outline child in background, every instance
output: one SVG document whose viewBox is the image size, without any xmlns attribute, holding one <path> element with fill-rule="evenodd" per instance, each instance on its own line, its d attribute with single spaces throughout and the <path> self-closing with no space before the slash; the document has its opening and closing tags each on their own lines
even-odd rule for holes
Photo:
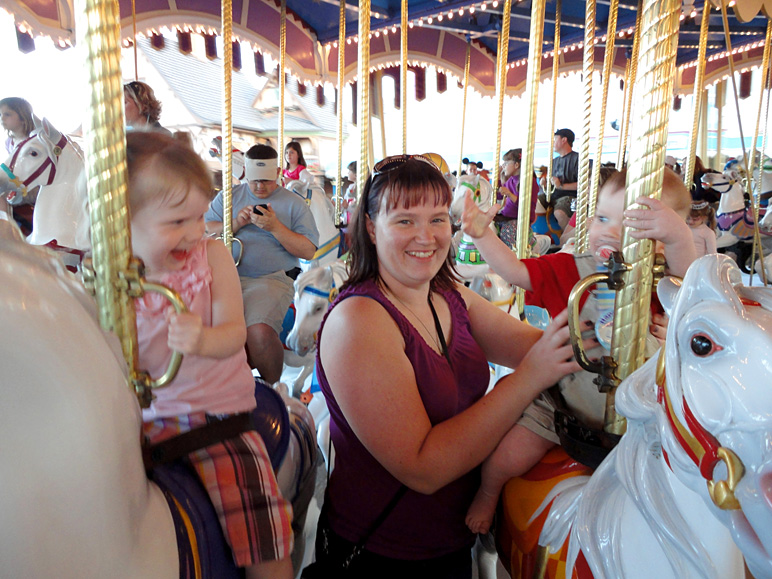
<svg viewBox="0 0 772 579">
<path fill-rule="evenodd" d="M 185 354 L 178 375 L 170 386 L 156 391 L 156 399 L 143 413 L 143 433 L 155 443 L 233 414 L 248 412 L 255 408 L 254 382 L 245 351 L 246 332 L 239 279 L 232 257 L 221 241 L 204 238 L 204 215 L 214 194 L 207 167 L 193 151 L 173 138 L 157 132 L 132 132 L 127 134 L 127 153 L 133 253 L 144 261 L 147 279 L 177 290 L 190 311 L 176 315 L 166 300 L 154 292 L 136 300 L 140 366 L 154 376 L 163 373 L 174 350 Z M 257 432 L 244 432 L 239 436 L 193 452 L 186 458 L 209 493 L 237 565 L 245 568 L 246 577 L 292 577 L 291 553 L 293 544 L 291 506 L 281 496 L 263 440 Z"/>
<path fill-rule="evenodd" d="M 283 172 L 283 181 L 284 185 L 292 181 L 299 180 L 303 181 L 309 185 L 313 184 L 313 178 L 310 173 L 306 170 L 306 162 L 300 144 L 295 141 L 291 141 L 286 146 L 284 151 L 285 165 Z"/>
<path fill-rule="evenodd" d="M 683 183 L 672 171 L 665 170 L 662 199 L 638 198 L 637 203 L 649 209 L 624 209 L 626 171 L 613 174 L 600 190 L 595 215 L 588 228 L 589 253 L 579 255 L 561 253 L 549 254 L 538 258 L 520 260 L 494 233 L 489 226 L 496 207 L 483 213 L 467 195 L 462 218 L 462 230 L 474 239 L 475 244 L 490 267 L 507 281 L 526 290 L 526 304 L 543 307 L 554 317 L 566 308 L 569 294 L 575 283 L 602 268 L 612 252 L 620 249 L 622 226 L 631 227 L 630 235 L 635 238 L 652 238 L 664 245 L 664 250 L 671 272 L 682 277 L 695 258 L 694 243 L 685 219 L 691 205 L 690 195 Z M 468 512 L 466 522 L 472 532 L 486 533 L 489 529 L 501 489 L 509 478 L 523 474 L 536 464 L 551 447 L 559 443 L 554 426 L 555 403 L 548 394 L 542 394 L 526 410 L 517 425 L 502 439 L 497 448 L 483 464 L 481 486 Z M 600 430 L 603 425 L 605 397 L 592 382 L 594 375 L 583 370 L 560 380 L 560 389 L 567 406 L 583 425 Z M 579 318 L 587 327 L 594 326 L 601 312 L 596 295 L 584 295 Z M 658 334 L 663 331 L 658 319 L 653 318 L 650 329 Z M 603 353 L 598 347 L 587 352 L 589 357 L 600 357 Z"/>
<path fill-rule="evenodd" d="M 691 211 L 686 221 L 691 229 L 698 258 L 710 254 L 717 253 L 717 244 L 715 228 L 716 226 L 715 211 L 707 201 L 693 203 L 691 207 Z"/>
<path fill-rule="evenodd" d="M 18 145 L 24 140 L 28 138 L 35 128 L 35 117 L 30 103 L 24 99 L 19 97 L 8 97 L 0 100 L 0 123 L 7 133 L 8 137 L 5 143 L 5 147 L 8 154 L 12 154 Z"/>
<path fill-rule="evenodd" d="M 494 219 L 500 224 L 500 232 L 499 236 L 510 249 L 514 247 L 517 236 L 520 179 L 521 175 L 521 162 L 522 148 L 508 150 L 502 157 L 501 182 L 505 183 L 499 188 L 499 195 L 505 199 L 504 205 Z M 529 172 L 532 176 L 532 185 L 531 206 L 529 224 L 533 223 L 536 218 L 536 206 L 538 194 L 538 185 L 535 174 Z"/>
</svg>

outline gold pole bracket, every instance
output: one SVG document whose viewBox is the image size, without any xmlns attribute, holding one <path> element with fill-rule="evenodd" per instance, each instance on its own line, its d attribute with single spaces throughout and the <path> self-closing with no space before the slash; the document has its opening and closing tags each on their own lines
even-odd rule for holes
<svg viewBox="0 0 772 579">
<path fill-rule="evenodd" d="M 172 305 L 177 313 L 183 313 L 188 311 L 184 302 L 176 291 L 163 285 L 147 281 L 144 277 L 144 264 L 138 258 L 131 258 L 128 269 L 117 274 L 116 289 L 130 298 L 134 299 L 143 297 L 146 292 L 154 292 L 163 295 Z M 138 370 L 130 377 L 130 381 L 142 408 L 148 408 L 153 400 L 152 390 L 168 386 L 177 374 L 183 359 L 183 354 L 173 350 L 171 359 L 165 372 L 159 379 L 153 379 L 146 371 Z M 95 274 L 91 259 L 85 259 L 82 268 L 84 285 L 89 293 L 95 294 Z"/>
</svg>

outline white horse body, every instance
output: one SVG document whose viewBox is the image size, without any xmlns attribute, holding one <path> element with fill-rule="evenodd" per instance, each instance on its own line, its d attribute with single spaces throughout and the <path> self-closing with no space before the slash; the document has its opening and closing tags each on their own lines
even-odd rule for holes
<svg viewBox="0 0 772 579">
<path fill-rule="evenodd" d="M 5 165 L 16 178 L 15 183 L 5 171 L 0 172 L 0 194 L 5 193 L 9 205 L 36 204 L 33 219 L 33 231 L 29 239 L 32 244 L 43 245 L 55 239 L 59 245 L 75 249 L 84 250 L 91 248 L 88 236 L 88 217 L 86 213 L 86 187 L 77 185 L 84 168 L 83 154 L 79 147 L 44 119 L 31 138 L 24 142 L 18 151 L 7 159 Z"/>
<path fill-rule="evenodd" d="M 319 235 L 318 249 L 315 256 L 310 260 L 300 260 L 302 270 L 306 271 L 313 267 L 324 266 L 337 261 L 340 245 L 340 232 L 335 225 L 335 209 L 331 201 L 320 186 L 300 180 L 287 182 L 286 188 L 301 196 L 306 202 L 313 215 Z"/>
<path fill-rule="evenodd" d="M 4 577 L 120 578 L 175 578 L 179 576 L 176 536 L 170 512 L 159 488 L 146 478 L 140 447 L 141 413 L 136 400 L 127 385 L 126 366 L 116 339 L 98 327 L 93 300 L 50 253 L 20 241 L 18 230 L 6 221 L 0 221 L 0 344 L 0 446 L 3 458 L 0 465 L 0 557 Z M 284 400 L 289 405 L 291 423 L 304 422 L 302 429 L 293 428 L 288 451 L 277 475 L 284 496 L 290 501 L 308 493 L 308 479 L 313 486 L 314 458 L 303 457 L 304 472 L 299 474 L 297 460 L 313 439 L 313 419 L 298 401 Z M 304 517 L 307 503 L 296 504 L 296 516 Z M 296 548 L 302 558 L 302 539 Z"/>
<path fill-rule="evenodd" d="M 756 578 L 772 577 L 772 401 L 768 394 L 772 371 L 766 362 L 772 349 L 772 294 L 767 288 L 742 288 L 737 267 L 727 256 L 711 255 L 698 260 L 689 271 L 681 287 L 673 281 L 662 281 L 658 293 L 671 318 L 665 350 L 666 383 L 656 384 L 657 359 L 650 360 L 621 385 L 616 396 L 618 410 L 627 417 L 627 433 L 585 485 L 567 481 L 551 508 L 539 544 L 559 547 L 570 531 L 569 568 L 581 549 L 595 577 L 719 578 L 743 576 L 742 555 Z M 738 509 L 722 511 L 711 499 L 706 478 L 718 481 L 728 478 L 725 462 L 710 459 L 715 452 L 733 452 L 741 462 L 735 492 Z"/>
</svg>

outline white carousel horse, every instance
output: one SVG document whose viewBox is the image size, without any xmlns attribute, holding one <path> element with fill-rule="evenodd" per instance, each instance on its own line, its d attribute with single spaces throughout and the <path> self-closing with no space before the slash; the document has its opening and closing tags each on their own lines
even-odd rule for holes
<svg viewBox="0 0 772 579">
<path fill-rule="evenodd" d="M 718 247 L 727 247 L 741 241 L 750 241 L 753 236 L 754 217 L 752 207 L 746 201 L 744 195 L 743 177 L 746 172 L 739 161 L 734 160 L 727 163 L 723 173 L 706 173 L 701 179 L 703 186 L 721 194 L 718 209 L 716 213 L 717 228 L 721 232 L 717 241 Z M 766 214 L 766 207 L 761 207 L 759 212 L 760 218 Z M 766 178 L 762 183 L 762 190 L 766 185 Z"/>
<path fill-rule="evenodd" d="M 99 329 L 93 300 L 50 253 L 21 241 L 17 227 L 0 220 L 0 378 L 0 436 L 3 459 L 0 463 L 0 558 L 4 577 L 116 578 L 177 578 L 180 567 L 173 516 L 161 489 L 146 478 L 140 445 L 141 411 L 127 384 L 126 368 L 117 339 Z M 296 517 L 303 517 L 315 477 L 315 460 L 307 454 L 315 449 L 312 418 L 301 403 L 289 399 L 291 429 L 288 452 L 277 474 L 285 496 L 294 502 Z M 302 541 L 296 548 L 302 558 Z M 302 466 L 302 475 L 292 474 Z"/>
<path fill-rule="evenodd" d="M 454 224 L 460 224 L 465 195 L 470 192 L 474 201 L 483 212 L 490 209 L 495 200 L 493 189 L 489 182 L 478 175 L 461 175 L 458 179 L 453 195 L 450 211 L 451 218 Z M 490 269 L 476 248 L 472 239 L 464 233 L 456 234 L 456 268 L 462 278 L 470 280 L 490 272 Z"/>
<path fill-rule="evenodd" d="M 84 251 L 90 248 L 88 234 L 86 210 L 86 191 L 83 185 L 78 186 L 77 182 L 83 171 L 84 164 L 82 152 L 77 145 L 43 119 L 31 137 L 23 141 L 2 166 L 0 173 L 0 194 L 5 193 L 9 204 L 15 206 L 34 203 L 33 230 L 29 242 L 42 245 L 56 240 L 59 245 Z"/>
<path fill-rule="evenodd" d="M 617 409 L 627 417 L 627 433 L 591 477 L 568 478 L 542 504 L 543 509 L 554 499 L 538 544 L 560 547 L 570 533 L 566 573 L 568 577 L 580 552 L 596 578 L 677 577 L 725 578 L 743 576 L 743 556 L 755 578 L 772 577 L 772 398 L 768 393 L 772 370 L 767 362 L 772 346 L 772 290 L 742 286 L 740 271 L 728 256 L 708 255 L 694 263 L 681 284 L 668 277 L 659 284 L 658 294 L 670 317 L 666 344 L 659 354 L 621 384 L 616 395 Z"/>
<path fill-rule="evenodd" d="M 335 227 L 335 209 L 331 201 L 320 186 L 305 181 L 296 180 L 287 183 L 285 187 L 299 195 L 304 199 L 312 212 L 319 235 L 318 249 L 311 260 L 300 260 L 301 270 L 306 271 L 313 267 L 324 266 L 335 262 L 338 258 L 340 248 L 341 232 Z"/>
<path fill-rule="evenodd" d="M 306 379 L 312 371 L 315 360 L 317 335 L 323 318 L 330 304 L 336 297 L 339 289 L 348 276 L 346 265 L 339 260 L 327 266 L 314 268 L 300 274 L 295 282 L 295 297 L 294 301 L 296 312 L 295 324 L 287 338 L 287 345 L 294 354 L 307 362 L 307 371 L 295 380 L 292 392 L 293 396 L 300 398 Z M 328 460 L 329 414 L 323 397 L 320 393 L 309 402 L 309 408 L 317 426 L 317 440 L 326 460 Z M 285 365 L 288 359 L 285 354 Z"/>
</svg>

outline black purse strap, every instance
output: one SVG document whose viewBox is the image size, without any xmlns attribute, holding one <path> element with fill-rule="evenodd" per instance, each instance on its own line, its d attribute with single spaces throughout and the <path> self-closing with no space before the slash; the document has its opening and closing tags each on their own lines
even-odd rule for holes
<svg viewBox="0 0 772 579">
<path fill-rule="evenodd" d="M 357 545 L 364 549 L 366 542 L 384 521 L 393 510 L 404 495 L 408 489 L 403 483 L 379 515 L 365 532 Z"/>
<path fill-rule="evenodd" d="M 449 365 L 452 370 L 453 366 L 449 354 L 442 327 L 430 296 L 428 300 L 431 312 L 432 313 L 441 349 L 443 354 L 447 360 Z"/>
</svg>

